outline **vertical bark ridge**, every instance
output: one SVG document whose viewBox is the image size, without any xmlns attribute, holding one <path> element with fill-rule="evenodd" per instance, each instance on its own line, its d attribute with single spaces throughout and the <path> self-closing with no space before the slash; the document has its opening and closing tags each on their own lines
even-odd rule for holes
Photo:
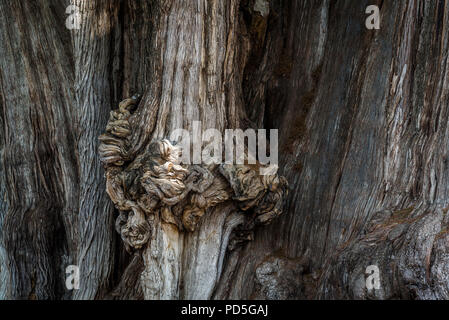
<svg viewBox="0 0 449 320">
<path fill-rule="evenodd" d="M 77 116 L 77 127 L 78 131 L 77 144 L 80 172 L 79 211 L 79 241 L 77 263 L 80 268 L 80 289 L 74 292 L 74 299 L 91 299 L 103 297 L 108 291 L 113 268 L 114 250 L 113 209 L 105 191 L 104 172 L 98 157 L 98 137 L 105 126 L 112 106 L 113 89 L 111 82 L 111 61 L 113 61 L 113 51 L 110 44 L 114 39 L 118 16 L 120 2 L 106 1 L 85 1 L 81 0 L 72 2 L 79 7 L 83 17 L 80 30 L 73 30 L 75 65 L 75 96 Z"/>
</svg>

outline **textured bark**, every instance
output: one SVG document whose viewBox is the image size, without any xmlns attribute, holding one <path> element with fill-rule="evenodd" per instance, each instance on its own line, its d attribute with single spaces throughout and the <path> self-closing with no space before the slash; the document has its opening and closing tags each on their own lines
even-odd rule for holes
<svg viewBox="0 0 449 320">
<path fill-rule="evenodd" d="M 76 223 L 78 212 L 78 171 L 77 158 L 74 146 L 75 136 L 75 122 L 73 86 L 73 58 L 71 54 L 68 30 L 56 26 L 64 22 L 63 15 L 65 8 L 61 3 L 54 6 L 47 3 L 2 1 L 0 5 L 1 25 L 0 30 L 1 46 L 0 87 L 2 123 L 1 128 L 2 171 L 1 240 L 1 297 L 6 298 L 44 299 L 61 297 L 64 281 L 61 266 L 71 262 L 77 241 Z M 49 63 L 56 58 L 57 64 Z"/>
<path fill-rule="evenodd" d="M 284 96 L 277 113 L 271 120 L 275 127 L 281 128 L 280 140 L 287 144 L 283 158 L 282 173 L 293 187 L 286 215 L 276 224 L 263 230 L 236 261 L 237 271 L 231 272 L 227 282 L 232 284 L 219 297 L 251 296 L 251 292 L 277 290 L 263 284 L 269 280 L 277 282 L 277 274 L 289 273 L 277 267 L 261 280 L 257 279 L 257 270 L 267 268 L 262 248 L 271 247 L 284 257 L 301 259 L 303 266 L 297 288 L 301 297 L 350 298 L 447 298 L 447 275 L 443 268 L 446 255 L 444 248 L 446 222 L 442 217 L 447 200 L 447 164 L 447 87 L 447 3 L 440 1 L 389 1 L 377 2 L 381 8 L 381 29 L 377 31 L 364 29 L 364 8 L 373 3 L 341 1 L 305 1 L 291 5 L 286 55 L 292 62 L 289 77 L 284 83 L 273 82 L 275 97 Z M 389 214 L 377 216 L 379 212 L 410 213 L 401 235 L 395 234 L 403 244 L 391 247 L 382 225 L 394 226 Z M 370 265 L 379 265 L 383 290 L 370 295 L 364 286 L 365 270 Z M 369 235 L 371 249 L 362 241 L 374 215 L 380 225 L 378 233 Z M 279 290 L 294 294 L 295 288 L 284 290 L 280 284 Z M 412 220 L 425 213 L 426 217 L 417 222 Z M 251 276 L 256 269 L 256 277 Z"/>
<path fill-rule="evenodd" d="M 138 274 L 143 270 L 144 261 L 127 253 L 112 224 L 118 215 L 105 191 L 106 182 L 98 151 L 98 136 L 104 131 L 111 111 L 121 100 L 138 92 L 143 97 L 131 120 L 138 128 L 130 138 L 136 155 L 153 139 L 166 138 L 174 128 L 191 129 L 193 121 L 201 120 L 203 128 L 279 128 L 280 174 L 287 178 L 290 188 L 284 215 L 269 226 L 257 226 L 253 240 L 227 252 L 218 284 L 207 294 L 182 288 L 180 297 L 297 299 L 301 298 L 449 298 L 447 273 L 448 143 L 448 6 L 446 1 L 377 1 L 312 0 L 296 1 L 228 0 L 224 1 L 76 0 L 83 17 L 80 30 L 65 29 L 66 9 L 70 1 L 5 1 L 0 3 L 0 298 L 16 299 L 143 299 Z M 380 266 L 382 289 L 369 294 L 363 286 L 368 265 Z M 81 288 L 72 292 L 64 287 L 66 265 L 77 264 L 81 269 Z M 366 6 L 374 4 L 381 8 L 380 30 L 365 29 Z M 189 283 L 201 281 L 192 275 Z"/>
</svg>

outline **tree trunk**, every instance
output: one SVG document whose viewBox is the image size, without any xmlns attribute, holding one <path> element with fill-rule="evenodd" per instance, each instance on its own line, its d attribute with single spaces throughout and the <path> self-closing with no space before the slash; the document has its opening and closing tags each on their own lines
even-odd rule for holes
<svg viewBox="0 0 449 320">
<path fill-rule="evenodd" d="M 219 299 L 388 298 L 448 299 L 449 295 L 447 261 L 449 191 L 445 181 L 448 174 L 448 73 L 447 59 L 449 6 L 443 1 L 358 1 L 176 0 L 164 1 L 100 0 L 50 1 L 0 1 L 0 208 L 0 299 Z M 279 128 L 279 175 L 285 176 L 290 188 L 281 215 L 268 226 L 258 225 L 251 229 L 253 239 L 229 246 L 245 219 L 237 202 L 229 200 L 207 209 L 194 232 L 175 227 L 156 214 L 150 239 L 143 248 L 129 250 L 113 226 L 124 214 L 108 191 L 110 167 L 102 167 L 99 136 L 106 131 L 111 110 L 136 93 L 143 96 L 127 120 L 132 133 L 126 137 L 128 161 L 136 161 L 151 143 L 168 137 L 177 128 L 192 129 L 199 120 L 203 129 Z M 381 18 L 379 31 L 365 28 L 367 6 L 379 5 Z M 73 3 L 81 10 L 80 29 L 66 29 L 66 7 Z M 67 265 L 80 266 L 80 289 L 70 290 L 65 286 Z M 369 291 L 365 284 L 367 266 L 379 267 L 381 288 Z"/>
</svg>

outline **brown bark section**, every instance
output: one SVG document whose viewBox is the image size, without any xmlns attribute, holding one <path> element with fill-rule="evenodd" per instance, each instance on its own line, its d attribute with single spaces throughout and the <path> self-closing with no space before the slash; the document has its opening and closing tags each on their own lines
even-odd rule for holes
<svg viewBox="0 0 449 320">
<path fill-rule="evenodd" d="M 447 78 L 448 4 L 444 1 L 270 1 L 268 16 L 263 16 L 255 0 L 199 1 L 77 1 L 83 15 L 81 31 L 65 29 L 67 1 L 4 1 L 0 3 L 0 281 L 0 298 L 140 298 L 142 294 L 133 284 L 133 270 L 140 270 L 142 262 L 126 255 L 113 229 L 114 211 L 104 190 L 105 182 L 97 151 L 99 134 L 104 130 L 110 111 L 121 100 L 138 92 L 144 96 L 133 119 L 140 129 L 133 138 L 136 154 L 152 138 L 164 138 L 173 128 L 190 128 L 193 120 L 201 120 L 204 128 L 279 128 L 281 174 L 287 177 L 291 187 L 284 215 L 271 226 L 258 228 L 253 241 L 227 254 L 221 279 L 213 298 L 353 298 L 448 298 L 445 263 L 447 236 L 447 142 L 448 105 Z M 378 264 L 381 270 L 383 291 L 370 296 L 361 286 L 366 265 Z M 64 289 L 65 267 L 69 264 L 81 265 L 81 289 L 73 294 Z M 374 3 L 381 7 L 381 30 L 365 29 L 365 8 Z"/>
</svg>

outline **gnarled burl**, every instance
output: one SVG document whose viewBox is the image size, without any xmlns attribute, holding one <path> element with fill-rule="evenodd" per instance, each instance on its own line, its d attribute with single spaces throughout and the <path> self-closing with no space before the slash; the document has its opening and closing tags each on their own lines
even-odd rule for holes
<svg viewBox="0 0 449 320">
<path fill-rule="evenodd" d="M 128 251 L 139 251 L 142 255 L 145 267 L 141 277 L 141 284 L 145 299 L 175 299 L 179 298 L 206 299 L 211 297 L 216 283 L 219 279 L 225 253 L 245 241 L 251 240 L 253 228 L 258 224 L 267 224 L 282 213 L 283 202 L 287 193 L 287 183 L 284 177 L 279 177 L 275 170 L 269 175 L 260 175 L 258 171 L 262 165 L 245 165 L 227 164 L 199 165 L 183 164 L 179 161 L 182 150 L 179 146 L 165 139 L 152 141 L 135 156 L 131 156 L 130 137 L 134 128 L 129 121 L 139 99 L 135 97 L 121 101 L 118 110 L 112 111 L 104 134 L 99 137 L 101 144 L 99 150 L 106 173 L 106 191 L 120 213 L 116 221 L 116 228 L 124 242 Z"/>
</svg>

